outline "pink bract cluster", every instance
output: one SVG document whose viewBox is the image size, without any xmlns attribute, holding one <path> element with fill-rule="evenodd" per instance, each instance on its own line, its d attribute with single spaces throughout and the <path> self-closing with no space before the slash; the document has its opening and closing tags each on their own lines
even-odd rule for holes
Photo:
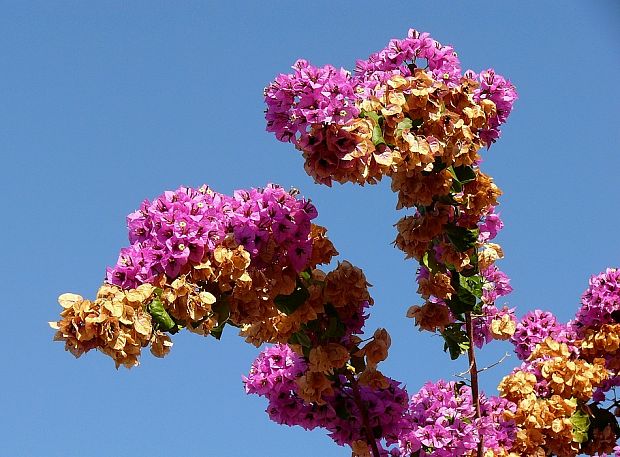
<svg viewBox="0 0 620 457">
<path fill-rule="evenodd" d="M 480 231 L 479 236 L 479 241 L 483 243 L 494 239 L 503 228 L 504 224 L 501 218 L 499 213 L 495 213 L 495 207 L 492 207 L 489 212 L 485 215 L 478 225 Z"/>
<path fill-rule="evenodd" d="M 355 401 L 352 388 L 345 376 L 339 375 L 333 394 L 327 397 L 320 403 L 307 403 L 300 397 L 298 379 L 307 372 L 308 366 L 304 359 L 291 350 L 287 345 L 280 344 L 264 349 L 253 363 L 248 376 L 243 378 L 247 393 L 263 396 L 269 401 L 267 412 L 274 422 L 290 426 L 298 425 L 308 430 L 320 427 L 326 429 L 333 440 L 340 445 L 351 445 L 357 441 L 366 439 L 363 433 L 362 415 Z M 395 381 L 388 378 L 388 385 L 382 388 L 375 388 L 363 385 L 359 385 L 359 394 L 368 411 L 369 422 L 378 440 L 385 437 L 395 440 L 400 426 L 400 421 L 407 407 L 407 392 Z"/>
<path fill-rule="evenodd" d="M 409 408 L 402 421 L 401 430 L 398 435 L 400 455 L 404 457 L 412 455 L 440 457 L 449 457 L 470 455 L 478 446 L 479 441 L 482 436 L 484 449 L 496 451 L 510 448 L 516 433 L 515 422 L 504 416 L 516 410 L 516 405 L 504 399 L 496 397 L 481 398 L 481 418 L 476 418 L 470 388 L 459 384 L 440 380 L 436 383 L 426 383 L 419 392 L 413 395 L 409 403 Z"/>
<path fill-rule="evenodd" d="M 126 289 L 134 288 L 143 283 L 153 283 L 163 274 L 173 278 L 201 263 L 206 253 L 222 243 L 226 237 L 232 237 L 249 252 L 256 266 L 260 267 L 259 251 L 269 245 L 278 250 L 277 261 L 284 266 L 288 265 L 299 272 L 306 264 L 311 252 L 311 243 L 309 236 L 312 221 L 318 214 L 315 208 L 308 200 L 300 199 L 276 185 L 268 185 L 263 189 L 237 190 L 232 197 L 215 192 L 206 186 L 197 189 L 181 187 L 175 191 L 168 191 L 152 201 L 145 200 L 139 210 L 130 214 L 127 218 L 130 246 L 122 249 L 116 265 L 107 269 L 107 281 Z"/>
<path fill-rule="evenodd" d="M 332 123 L 343 125 L 358 115 L 360 111 L 356 106 L 356 83 L 351 77 L 350 73 L 342 69 L 338 70 L 329 64 L 323 67 L 314 67 L 304 60 L 299 60 L 291 67 L 296 71 L 292 74 L 280 74 L 265 90 L 265 96 L 268 106 L 266 114 L 267 126 L 267 131 L 273 132 L 280 141 L 296 143 L 297 134 L 304 134 L 312 124 Z"/>
<path fill-rule="evenodd" d="M 494 70 L 490 69 L 475 75 L 471 74 L 480 82 L 480 86 L 475 93 L 475 99 L 478 101 L 486 99 L 492 101 L 496 105 L 497 114 L 489 119 L 489 128 L 485 129 L 481 132 L 481 136 L 489 145 L 495 142 L 500 136 L 500 131 L 499 127 L 506 122 L 513 105 L 517 98 L 517 95 L 512 84 L 501 75 L 496 74 Z"/>
<path fill-rule="evenodd" d="M 589 285 L 581 299 L 582 304 L 575 317 L 574 324 L 577 329 L 581 329 L 589 327 L 598 327 L 604 324 L 620 323 L 620 270 L 609 268 L 604 272 L 590 278 Z"/>
<path fill-rule="evenodd" d="M 516 355 L 522 360 L 526 360 L 531 354 L 538 344 L 542 343 L 547 337 L 553 337 L 555 341 L 567 343 L 574 340 L 574 336 L 566 325 L 558 322 L 556 317 L 552 313 L 539 310 L 529 311 L 517 324 L 516 330 L 510 341 L 514 345 Z"/>
<path fill-rule="evenodd" d="M 412 76 L 412 69 L 420 66 L 427 69 L 434 79 L 443 81 L 448 84 L 457 84 L 461 76 L 461 65 L 456 53 L 451 46 L 445 46 L 433 39 L 428 32 L 421 33 L 414 29 L 410 29 L 406 38 L 402 39 L 392 39 L 384 49 L 371 55 L 365 60 L 357 60 L 355 76 L 363 87 L 374 90 L 378 83 L 384 83 L 395 75 Z"/>
<path fill-rule="evenodd" d="M 312 125 L 323 124 L 345 125 L 360 114 L 359 103 L 370 96 L 381 96 L 385 91 L 387 81 L 396 76 L 412 77 L 416 68 L 422 68 L 434 80 L 451 87 L 459 85 L 464 78 L 480 82 L 473 94 L 476 101 L 487 100 L 494 102 L 497 109 L 496 114 L 490 119 L 488 127 L 481 134 L 489 146 L 501 136 L 499 128 L 507 119 L 517 98 L 513 84 L 490 68 L 478 74 L 470 70 L 462 74 L 461 65 L 456 53 L 452 47 L 443 45 L 427 34 L 411 29 L 405 39 L 392 39 L 385 48 L 363 60 L 358 60 L 353 76 L 349 71 L 331 66 L 316 67 L 304 60 L 298 60 L 293 66 L 294 74 L 280 74 L 265 90 L 267 130 L 275 134 L 280 141 L 296 143 Z"/>
</svg>

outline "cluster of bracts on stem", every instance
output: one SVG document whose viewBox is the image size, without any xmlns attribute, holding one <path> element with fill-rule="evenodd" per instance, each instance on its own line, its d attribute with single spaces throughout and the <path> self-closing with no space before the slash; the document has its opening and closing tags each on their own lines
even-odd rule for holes
<svg viewBox="0 0 620 457">
<path fill-rule="evenodd" d="M 392 40 L 385 49 L 358 63 L 354 74 L 331 66 L 315 67 L 302 59 L 294 64 L 294 73 L 280 75 L 265 89 L 267 127 L 279 140 L 292 143 L 303 155 L 306 171 L 319 183 L 374 184 L 387 175 L 398 198 L 397 208 L 412 211 L 397 222 L 396 246 L 419 263 L 417 278 L 423 304 L 411 307 L 407 313 L 421 330 L 441 333 L 451 358 L 468 355 L 470 383 L 430 382 L 410 398 L 401 383 L 382 374 L 377 365 L 387 358 L 391 338 L 385 329 L 378 329 L 369 338 L 361 339 L 367 310 L 373 303 L 363 271 L 344 260 L 328 273 L 317 266 L 328 265 L 337 253 L 324 228 L 312 223 L 318 213 L 311 203 L 275 185 L 224 195 L 205 187 L 167 192 L 128 216 L 130 247 L 124 248 L 93 302 L 73 293 L 61 295 L 62 320 L 50 324 L 75 357 L 96 348 L 113 358 L 117 366 L 135 367 L 143 346 L 160 358 L 170 351 L 171 335 L 183 329 L 219 339 L 225 326 L 237 327 L 241 336 L 256 346 L 273 343 L 258 356 L 244 381 L 247 392 L 267 397 L 269 418 L 282 424 L 325 429 L 336 443 L 350 446 L 355 456 L 533 456 L 620 455 L 620 430 L 613 412 L 620 413 L 614 390 L 620 383 L 620 271 L 611 269 L 592 279 L 574 321 L 562 325 L 549 313 L 534 311 L 517 321 L 513 309 L 495 306 L 497 299 L 512 292 L 508 278 L 494 263 L 504 256 L 501 247 L 493 241 L 503 224 L 495 210 L 501 190 L 480 169 L 480 149 L 489 148 L 497 139 L 517 97 L 513 85 L 492 70 L 463 73 L 454 50 L 412 29 L 404 40 Z M 479 393 L 475 349 L 494 339 L 510 340 L 523 364 L 500 382 L 498 398 Z"/>
</svg>

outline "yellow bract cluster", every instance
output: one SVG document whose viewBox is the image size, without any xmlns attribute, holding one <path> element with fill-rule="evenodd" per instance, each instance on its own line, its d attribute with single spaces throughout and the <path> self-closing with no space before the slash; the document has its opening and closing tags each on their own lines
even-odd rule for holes
<svg viewBox="0 0 620 457">
<path fill-rule="evenodd" d="M 534 361 L 539 368 L 542 376 L 548 383 L 549 387 L 556 393 L 566 398 L 577 398 L 585 401 L 591 398 L 594 388 L 608 377 L 608 372 L 605 367 L 605 360 L 601 358 L 594 358 L 591 363 L 574 356 L 566 343 L 559 343 L 548 336 L 542 343 L 538 344 L 530 356 L 529 360 Z"/>
<path fill-rule="evenodd" d="M 496 317 L 491 321 L 491 325 L 489 327 L 489 331 L 494 339 L 502 341 L 507 340 L 513 336 L 516 330 L 516 323 L 514 319 L 508 314 L 503 314 L 500 318 Z M 504 306 L 504 310 L 508 309 Z"/>
<path fill-rule="evenodd" d="M 517 404 L 517 410 L 514 416 L 518 429 L 516 441 L 512 450 L 522 455 L 540 456 L 555 455 L 559 457 L 575 457 L 581 452 L 581 443 L 575 439 L 572 417 L 578 412 L 581 405 L 592 397 L 593 389 L 602 383 L 608 376 L 603 359 L 595 359 L 593 364 L 577 358 L 565 344 L 549 338 L 538 345 L 530 357 L 531 370 L 540 373 L 540 380 L 533 372 L 517 370 L 503 379 L 498 388 L 502 396 Z M 543 396 L 538 394 L 541 388 L 548 392 Z"/>
<path fill-rule="evenodd" d="M 593 360 L 595 357 L 606 356 L 606 365 L 609 370 L 616 372 L 620 371 L 620 324 L 605 324 L 598 328 L 590 328 L 585 331 L 585 335 L 580 344 L 582 357 L 589 361 Z"/>
<path fill-rule="evenodd" d="M 188 273 L 171 280 L 162 275 L 155 284 L 143 284 L 136 289 L 126 290 L 107 284 L 101 287 L 94 302 L 73 294 L 65 294 L 60 297 L 60 303 L 65 309 L 61 314 L 62 320 L 50 324 L 57 330 L 56 340 L 66 341 L 66 348 L 76 356 L 95 348 L 111 356 L 118 365 L 129 367 L 137 365 L 141 348 L 150 343 L 152 352 L 159 357 L 165 355 L 173 344 L 161 330 L 175 332 L 181 328 L 206 336 L 216 328 L 228 323 L 241 328 L 241 335 L 257 346 L 265 342 L 286 342 L 305 323 L 318 319 L 324 312 L 325 303 L 331 303 L 338 308 L 343 319 L 349 318 L 362 301 L 371 301 L 367 288 L 368 284 L 362 272 L 347 262 L 341 263 L 336 270 L 327 275 L 314 267 L 320 263 L 328 264 L 337 252 L 327 237 L 325 228 L 313 224 L 311 232 L 313 248 L 308 267 L 313 269 L 309 278 L 303 280 L 310 297 L 293 313 L 287 314 L 279 310 L 275 302 L 276 297 L 289 295 L 294 292 L 299 279 L 297 273 L 289 268 L 283 268 L 270 260 L 276 249 L 262 249 L 260 260 L 266 267 L 252 269 L 250 255 L 242 246 L 236 245 L 229 239 L 206 255 L 202 263 L 193 267 Z M 169 323 L 165 328 L 152 315 Z M 154 308 L 154 302 L 161 306 L 160 310 Z"/>
<path fill-rule="evenodd" d="M 161 340 L 162 335 L 154 333 L 151 316 L 144 310 L 143 304 L 153 294 L 154 286 L 144 285 L 134 290 L 124 291 L 113 285 L 105 285 L 100 288 L 94 301 L 86 300 L 79 295 L 68 293 L 59 296 L 59 303 L 64 309 L 61 313 L 62 320 L 49 323 L 57 332 L 54 339 L 65 342 L 65 348 L 77 357 L 90 350 L 96 348 L 113 358 L 117 367 L 123 365 L 129 368 L 138 364 L 138 357 L 142 348 L 152 342 L 152 349 L 156 355 L 162 355 L 166 346 Z"/>
<path fill-rule="evenodd" d="M 443 331 L 446 325 L 452 322 L 452 318 L 449 312 L 448 307 L 442 304 L 431 302 L 427 302 L 421 306 L 416 305 L 409 308 L 407 312 L 407 317 L 415 319 L 415 325 L 419 327 L 420 330 L 424 330 L 432 332 Z"/>
<path fill-rule="evenodd" d="M 389 174 L 394 166 L 396 157 L 393 152 L 383 146 L 375 147 L 372 140 L 373 130 L 376 123 L 370 119 L 357 119 L 351 120 L 346 126 L 328 125 L 314 125 L 305 141 L 300 142 L 297 146 L 302 152 L 305 162 L 304 166 L 307 173 L 319 182 L 331 183 L 331 179 L 341 183 L 350 182 L 361 184 L 369 183 L 373 184 L 380 180 L 384 174 Z"/>
</svg>

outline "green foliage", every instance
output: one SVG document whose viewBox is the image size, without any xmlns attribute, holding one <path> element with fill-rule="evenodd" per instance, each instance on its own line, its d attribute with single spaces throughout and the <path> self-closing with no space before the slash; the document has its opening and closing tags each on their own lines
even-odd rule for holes
<svg viewBox="0 0 620 457">
<path fill-rule="evenodd" d="M 217 313 L 218 319 L 218 324 L 215 328 L 211 329 L 210 334 L 218 340 L 220 340 L 224 329 L 229 320 L 230 314 L 230 307 L 227 300 L 220 300 L 213 305 L 213 312 Z"/>
<path fill-rule="evenodd" d="M 461 315 L 467 312 L 471 312 L 476 306 L 478 299 L 482 297 L 482 281 L 481 277 L 476 275 L 468 277 L 461 274 L 455 271 L 451 271 L 451 284 L 455 291 L 450 299 L 446 301 L 447 304 L 452 312 L 456 315 Z"/>
<path fill-rule="evenodd" d="M 445 341 L 444 347 L 444 351 L 449 353 L 452 360 L 456 359 L 461 355 L 465 353 L 469 350 L 471 344 L 467 335 L 463 329 L 461 323 L 448 324 L 442 333 L 442 335 Z"/>
<path fill-rule="evenodd" d="M 577 410 L 570 418 L 573 428 L 573 439 L 575 442 L 582 443 L 586 442 L 588 439 L 588 432 L 590 425 L 590 419 L 587 413 L 581 410 Z"/>
<path fill-rule="evenodd" d="M 158 328 L 163 331 L 169 331 L 174 334 L 177 327 L 176 323 L 166 311 L 160 298 L 156 296 L 147 306 L 147 311 L 152 317 Z"/>
<path fill-rule="evenodd" d="M 454 225 L 446 225 L 446 234 L 449 240 L 458 252 L 464 252 L 474 247 L 477 241 L 479 234 L 479 228 L 471 229 Z"/>
<path fill-rule="evenodd" d="M 309 297 L 309 291 L 300 279 L 298 277 L 295 289 L 290 295 L 278 295 L 274 300 L 275 305 L 278 310 L 287 315 L 294 313 Z"/>
</svg>

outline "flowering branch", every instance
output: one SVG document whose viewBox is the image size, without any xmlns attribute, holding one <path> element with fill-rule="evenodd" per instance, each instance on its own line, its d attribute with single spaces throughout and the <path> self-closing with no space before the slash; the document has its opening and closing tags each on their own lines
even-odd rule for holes
<svg viewBox="0 0 620 457">
<path fill-rule="evenodd" d="M 171 350 L 171 336 L 184 329 L 220 339 L 225 326 L 234 326 L 250 344 L 276 343 L 260 352 L 244 382 L 246 392 L 267 397 L 269 418 L 281 424 L 325 428 L 337 444 L 351 446 L 354 457 L 415 456 L 551 455 L 573 457 L 579 454 L 620 456 L 620 428 L 611 410 L 620 406 L 614 390 L 620 383 L 620 271 L 612 268 L 591 279 L 574 320 L 562 325 L 552 314 L 536 310 L 517 322 L 513 309 L 495 307 L 496 300 L 512 291 L 508 278 L 494 264 L 504 256 L 501 247 L 492 241 L 504 224 L 495 211 L 501 191 L 481 169 L 480 151 L 495 143 L 518 95 L 510 82 L 490 69 L 480 73 L 462 72 L 455 51 L 412 29 L 406 38 L 391 40 L 386 48 L 359 62 L 354 73 L 328 65 L 318 68 L 301 59 L 294 64 L 294 74 L 280 75 L 265 90 L 267 129 L 302 152 L 307 173 L 320 184 L 344 183 L 373 184 L 387 176 L 398 197 L 397 208 L 413 211 L 398 221 L 395 245 L 418 263 L 417 281 L 424 303 L 407 311 L 421 330 L 441 333 L 452 360 L 468 353 L 470 385 L 441 381 L 426 384 L 409 398 L 402 384 L 381 374 L 376 365 L 387 358 L 391 341 L 386 329 L 377 329 L 371 338 L 361 339 L 368 309 L 373 303 L 363 271 L 345 261 L 328 273 L 318 269 L 338 254 L 322 228 L 310 222 L 319 214 L 311 203 L 277 186 L 237 191 L 230 197 L 204 187 L 197 189 L 182 187 L 145 203 L 127 218 L 130 246 L 121 250 L 117 264 L 107 270 L 106 280 L 92 301 L 72 293 L 60 295 L 61 320 L 49 323 L 75 357 L 96 348 L 112 358 L 117 366 L 137 366 L 141 350 L 148 345 L 155 356 L 163 357 Z M 479 390 L 478 368 L 475 349 L 493 340 L 509 340 L 524 363 L 503 379 L 499 386 L 501 397 L 487 397 Z"/>
</svg>

